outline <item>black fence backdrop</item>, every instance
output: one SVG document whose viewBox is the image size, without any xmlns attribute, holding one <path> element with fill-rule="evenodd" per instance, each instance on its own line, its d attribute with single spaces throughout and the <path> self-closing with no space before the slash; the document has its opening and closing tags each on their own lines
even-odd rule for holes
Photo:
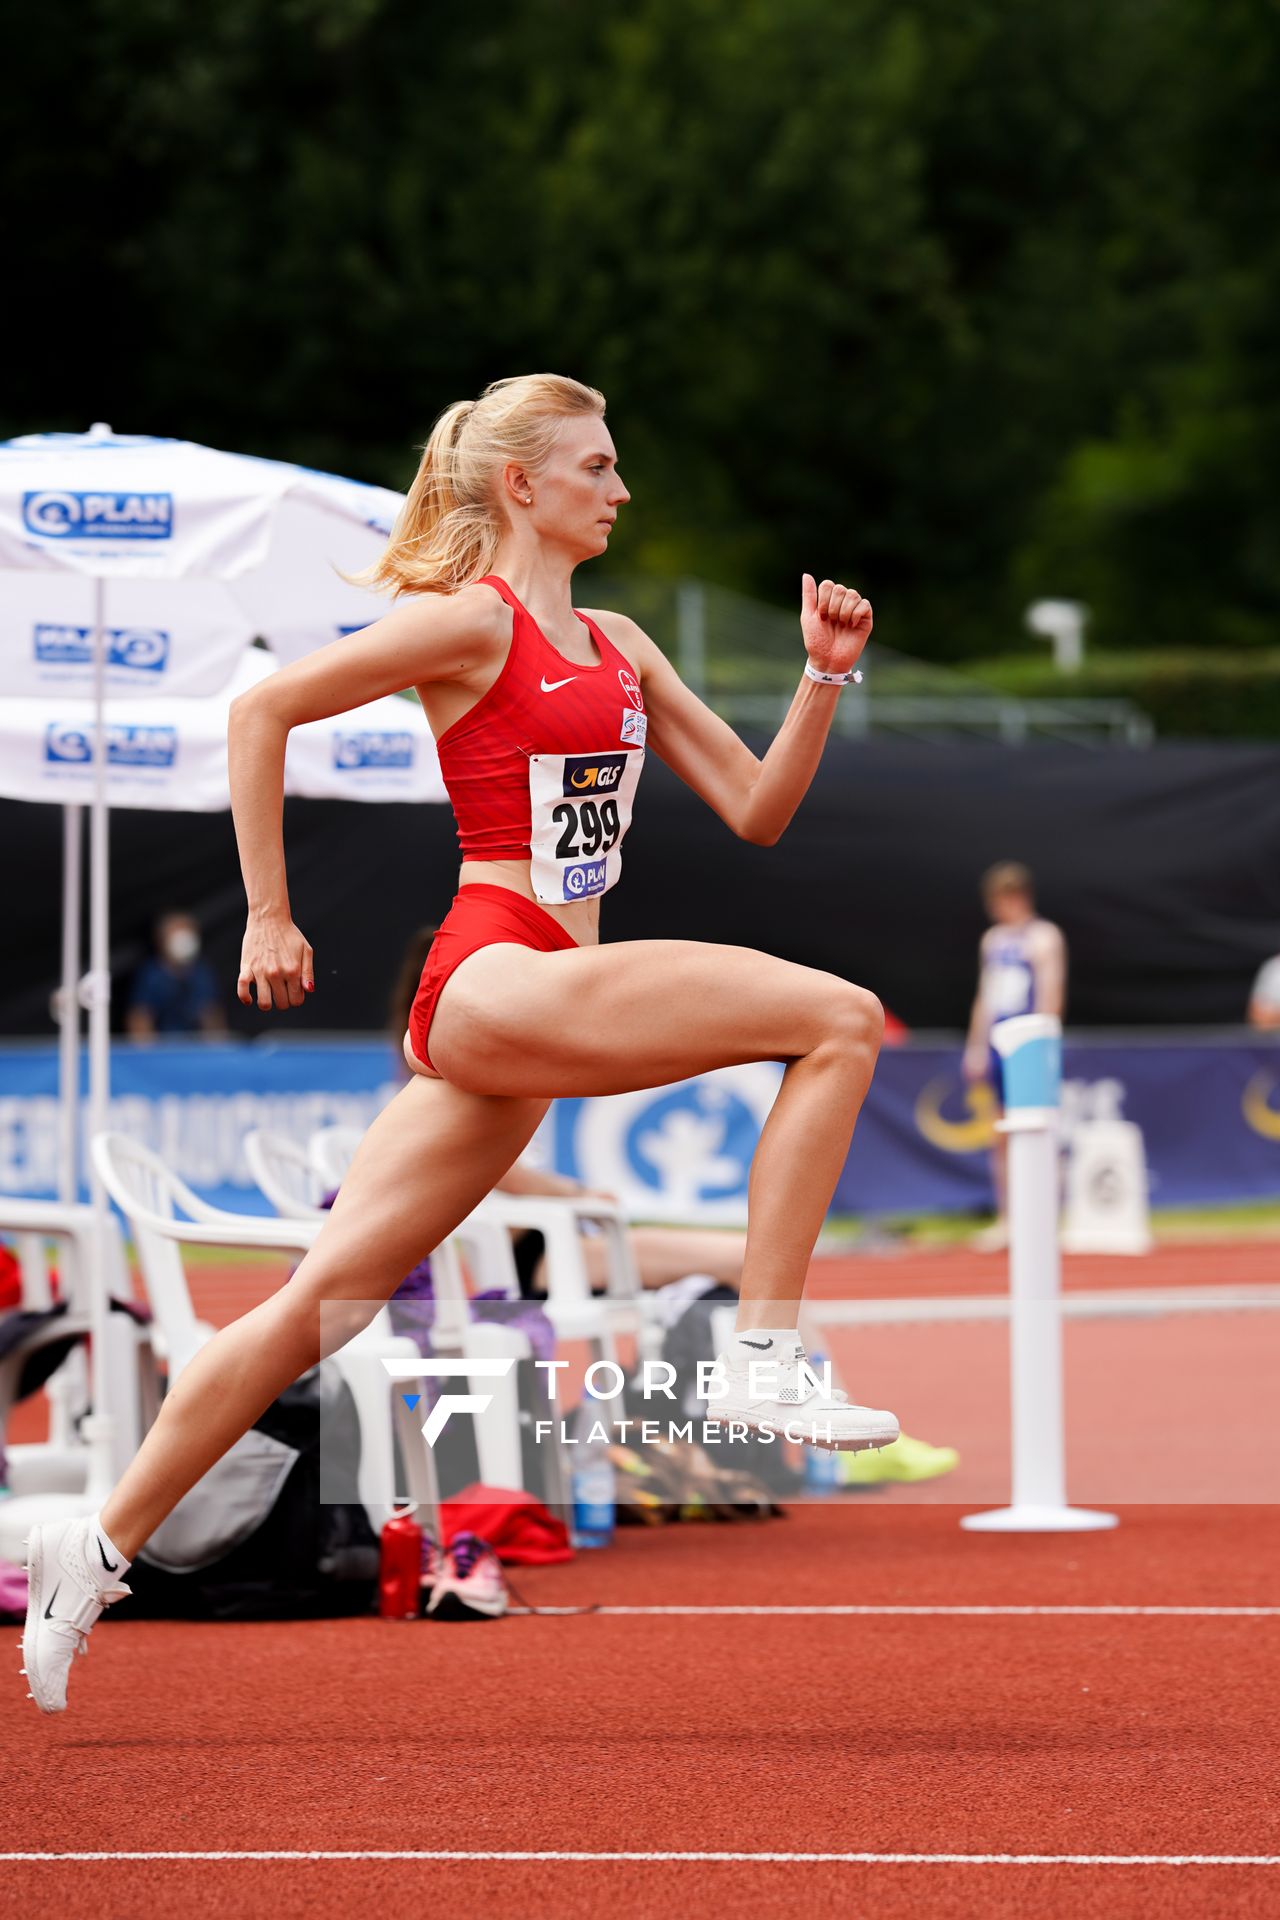
<svg viewBox="0 0 1280 1920">
<path fill-rule="evenodd" d="M 911 1027 L 960 1027 L 968 1016 L 982 916 L 976 880 L 994 859 L 1021 858 L 1036 871 L 1041 910 L 1064 926 L 1071 950 L 1070 1021 L 1087 1026 L 1239 1022 L 1255 968 L 1280 946 L 1280 749 L 1165 743 L 1145 752 L 833 741 L 793 825 L 774 849 L 744 845 L 651 754 L 619 888 L 602 903 L 606 941 L 663 936 L 750 945 L 866 983 Z M 149 947 L 150 927 L 159 911 L 183 906 L 199 916 L 235 1030 L 295 1032 L 381 1028 L 407 937 L 448 909 L 458 866 L 452 819 L 447 807 L 289 801 L 285 813 L 293 913 L 316 947 L 317 991 L 301 1011 L 263 1017 L 233 1000 L 244 909 L 230 817 L 118 812 L 111 821 L 113 1024 L 121 1025 L 130 976 Z M 5 926 L 0 963 L 0 1032 L 50 1033 L 49 1000 L 59 962 L 61 810 L 53 806 L 0 803 Z"/>
</svg>

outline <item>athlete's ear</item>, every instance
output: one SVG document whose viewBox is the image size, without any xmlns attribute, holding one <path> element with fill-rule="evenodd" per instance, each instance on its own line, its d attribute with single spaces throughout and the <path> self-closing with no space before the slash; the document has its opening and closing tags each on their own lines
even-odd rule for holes
<svg viewBox="0 0 1280 1920">
<path fill-rule="evenodd" d="M 532 503 L 533 493 L 532 480 L 526 469 L 514 462 L 508 462 L 503 469 L 503 486 L 509 504 L 521 510 L 527 509 Z"/>
</svg>

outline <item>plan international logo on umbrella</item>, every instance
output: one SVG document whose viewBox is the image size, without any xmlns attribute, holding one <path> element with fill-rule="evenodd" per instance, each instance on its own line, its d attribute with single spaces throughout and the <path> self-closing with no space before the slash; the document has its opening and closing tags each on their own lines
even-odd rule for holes
<svg viewBox="0 0 1280 1920">
<path fill-rule="evenodd" d="M 107 663 L 110 667 L 158 673 L 163 672 L 168 664 L 172 636 L 166 630 L 134 627 L 107 629 Z M 33 629 L 34 656 L 37 663 L 55 665 L 90 665 L 93 658 L 93 629 L 89 627 L 38 622 Z"/>
<path fill-rule="evenodd" d="M 107 727 L 107 765 L 117 767 L 164 769 L 175 765 L 178 746 L 177 729 L 171 726 L 113 725 Z M 93 760 L 93 731 L 78 725 L 54 722 L 47 729 L 45 739 L 45 760 L 63 766 L 90 766 Z"/>
<path fill-rule="evenodd" d="M 173 494 L 166 492 L 99 492 L 45 489 L 28 491 L 23 493 L 23 522 L 27 531 L 43 539 L 76 539 L 96 541 L 150 541 L 171 539 L 173 530 Z"/>
</svg>

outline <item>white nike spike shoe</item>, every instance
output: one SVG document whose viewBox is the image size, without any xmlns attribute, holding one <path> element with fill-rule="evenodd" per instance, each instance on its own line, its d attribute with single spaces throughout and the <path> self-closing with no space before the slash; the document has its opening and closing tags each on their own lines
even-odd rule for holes
<svg viewBox="0 0 1280 1920">
<path fill-rule="evenodd" d="M 106 1605 L 131 1593 L 120 1577 L 130 1564 L 106 1544 L 92 1517 L 76 1517 L 34 1526 L 27 1542 L 28 1607 L 22 1643 L 23 1671 L 29 1683 L 29 1696 L 42 1712 L 49 1714 L 65 1711 L 68 1674 L 75 1653 L 87 1653 L 87 1635 Z"/>
<path fill-rule="evenodd" d="M 723 1392 L 708 1392 L 705 1417 L 725 1423 L 741 1423 L 826 1450 L 852 1451 L 889 1446 L 899 1438 L 899 1422 L 893 1413 L 852 1403 L 843 1391 L 828 1387 L 829 1373 L 808 1363 L 801 1345 L 780 1353 L 771 1341 L 772 1352 L 761 1349 L 760 1359 L 746 1356 L 737 1342 L 730 1353 L 717 1356 L 714 1384 L 723 1384 Z"/>
</svg>

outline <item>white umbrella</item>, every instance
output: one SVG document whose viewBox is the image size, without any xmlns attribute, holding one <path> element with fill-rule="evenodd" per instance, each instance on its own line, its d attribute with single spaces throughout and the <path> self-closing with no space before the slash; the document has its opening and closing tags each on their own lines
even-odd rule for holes
<svg viewBox="0 0 1280 1920">
<path fill-rule="evenodd" d="M 216 811 L 229 807 L 226 738 L 230 700 L 276 670 L 274 658 L 262 649 L 245 647 L 235 673 L 216 694 L 150 700 L 136 695 L 108 696 L 103 705 L 107 747 L 106 796 L 110 806 L 155 810 Z M 11 799 L 73 803 L 89 798 L 96 776 L 94 761 L 96 710 L 92 699 L 45 694 L 41 697 L 0 698 L 0 796 Z"/>
<path fill-rule="evenodd" d="M 123 436 L 97 425 L 84 435 L 30 435 L 0 445 L 0 689 L 18 698 L 88 695 L 92 707 L 51 734 L 48 723 L 26 773 L 38 777 L 39 796 L 65 801 L 87 789 L 91 809 L 90 966 L 80 991 L 89 1008 L 91 1132 L 105 1129 L 109 1088 L 109 1021 L 107 821 L 113 773 L 160 804 L 162 761 L 173 746 L 174 792 L 179 750 L 164 739 L 165 721 L 131 712 L 173 692 L 181 699 L 223 692 L 244 663 L 246 638 L 260 634 L 288 659 L 377 618 L 383 604 L 340 577 L 374 558 L 401 504 L 397 494 L 290 465 L 211 450 L 187 442 Z M 64 920 L 63 1089 L 78 1090 L 78 1020 L 67 989 L 77 961 L 78 924 L 70 911 Z M 67 898 L 78 897 L 79 804 L 66 805 Z M 108 1393 L 101 1338 L 95 1340 L 95 1407 L 101 1419 Z M 132 718 L 119 719 L 113 752 L 106 697 L 125 690 Z M 95 1311 L 106 1315 L 105 1229 L 94 1287 Z M 91 1170 L 92 1197 L 105 1227 L 106 1196 Z M 109 1428 L 95 1435 L 95 1460 L 108 1458 Z M 71 1164 L 63 1166 L 63 1193 L 75 1192 Z M 86 782 L 83 751 L 89 737 L 95 743 Z M 196 779 L 190 792 L 195 795 L 213 790 Z"/>
<path fill-rule="evenodd" d="M 228 810 L 227 725 L 231 700 L 279 669 L 275 656 L 264 648 L 246 647 L 230 680 L 214 694 L 163 699 L 108 695 L 103 705 L 107 747 L 106 787 L 109 806 L 158 811 L 212 812 Z M 285 792 L 298 797 L 432 802 L 446 799 L 433 737 L 417 699 L 388 696 L 329 720 L 292 730 L 286 754 Z M 69 803 L 87 796 L 95 781 L 94 750 L 96 711 L 93 700 L 47 694 L 39 698 L 0 696 L 0 798 Z"/>
</svg>

